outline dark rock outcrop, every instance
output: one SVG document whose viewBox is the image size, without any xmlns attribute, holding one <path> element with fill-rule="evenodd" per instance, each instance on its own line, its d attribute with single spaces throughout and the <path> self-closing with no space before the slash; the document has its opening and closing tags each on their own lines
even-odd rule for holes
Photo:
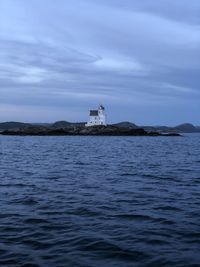
<svg viewBox="0 0 200 267">
<path fill-rule="evenodd" d="M 119 136 L 121 135 L 126 136 L 132 135 L 137 136 L 146 135 L 147 133 L 144 129 L 140 128 L 137 129 L 121 128 L 111 125 L 107 126 L 102 126 L 84 127 L 79 133 L 82 135 L 105 135 L 110 136 L 108 135 L 114 136 L 112 135 Z"/>
</svg>

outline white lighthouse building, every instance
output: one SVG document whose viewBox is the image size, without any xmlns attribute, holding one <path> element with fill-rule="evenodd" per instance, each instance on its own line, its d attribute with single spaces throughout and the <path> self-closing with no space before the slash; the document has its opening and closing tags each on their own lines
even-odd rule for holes
<svg viewBox="0 0 200 267">
<path fill-rule="evenodd" d="M 101 125 L 105 125 L 106 127 L 106 120 L 105 109 L 101 104 L 98 109 L 99 110 L 90 110 L 89 119 L 89 120 L 85 126 L 90 126 Z"/>
</svg>

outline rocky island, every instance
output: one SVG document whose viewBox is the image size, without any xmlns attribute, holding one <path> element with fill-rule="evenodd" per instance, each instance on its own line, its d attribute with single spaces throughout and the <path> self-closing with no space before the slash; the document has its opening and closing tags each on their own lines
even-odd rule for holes
<svg viewBox="0 0 200 267">
<path fill-rule="evenodd" d="M 189 123 L 185 123 L 174 127 L 162 126 L 139 126 L 129 121 L 125 121 L 113 124 L 108 124 L 104 106 L 100 105 L 98 109 L 94 109 L 89 111 L 89 118 L 87 122 L 78 122 L 58 121 L 54 123 L 36 123 L 10 122 L 4 122 L 0 123 L 0 135 L 20 135 L 24 136 L 28 135 L 35 136 L 65 136 L 69 135 L 92 136 L 180 136 L 180 133 L 196 133 L 200 132 L 200 127 L 195 126 Z"/>
<path fill-rule="evenodd" d="M 149 132 L 137 126 L 133 127 L 129 126 L 130 127 L 125 127 L 125 125 L 108 125 L 106 126 L 102 125 L 86 127 L 84 124 L 78 123 L 72 123 L 72 124 L 65 122 L 58 122 L 49 126 L 37 125 L 33 125 L 27 124 L 22 127 L 18 128 L 10 128 L 5 130 L 0 133 L 3 135 L 7 135 L 30 136 L 65 136 L 69 135 L 76 136 L 74 135 L 81 136 L 181 136 L 177 133 L 162 133 L 154 131 Z"/>
</svg>

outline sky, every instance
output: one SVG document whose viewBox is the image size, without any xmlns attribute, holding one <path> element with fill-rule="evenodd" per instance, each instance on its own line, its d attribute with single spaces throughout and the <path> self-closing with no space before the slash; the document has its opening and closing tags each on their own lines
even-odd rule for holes
<svg viewBox="0 0 200 267">
<path fill-rule="evenodd" d="M 95 109 L 100 103 L 105 106 L 109 123 L 124 121 L 130 121 L 140 125 L 176 125 L 181 123 L 190 122 L 196 125 L 200 125 L 200 0 L 58 0 L 0 0 L 0 121 L 53 122 L 58 120 L 75 121 L 87 121 L 89 109 Z"/>
</svg>

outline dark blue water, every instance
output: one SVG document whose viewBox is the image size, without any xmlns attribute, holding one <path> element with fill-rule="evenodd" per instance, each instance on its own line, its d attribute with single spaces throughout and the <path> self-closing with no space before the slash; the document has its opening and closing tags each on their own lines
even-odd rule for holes
<svg viewBox="0 0 200 267">
<path fill-rule="evenodd" d="M 200 135 L 188 135 L 184 137 L 4 137 L 0 136 L 0 266 L 30 266 L 60 267 L 73 266 L 115 267 L 142 266 L 185 266 L 189 267 L 200 266 Z"/>
</svg>

